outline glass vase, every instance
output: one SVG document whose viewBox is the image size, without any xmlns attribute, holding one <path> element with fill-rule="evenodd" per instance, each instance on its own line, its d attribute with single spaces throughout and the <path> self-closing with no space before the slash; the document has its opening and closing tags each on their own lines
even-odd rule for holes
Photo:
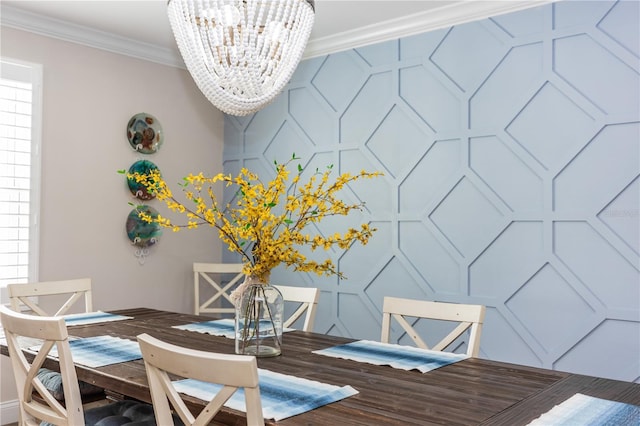
<svg viewBox="0 0 640 426">
<path fill-rule="evenodd" d="M 248 277 L 248 282 L 236 306 L 235 325 L 235 350 L 237 354 L 253 355 L 257 357 L 273 357 L 281 354 L 282 335 L 283 313 L 284 304 L 282 296 L 278 289 L 266 283 L 257 282 Z"/>
</svg>

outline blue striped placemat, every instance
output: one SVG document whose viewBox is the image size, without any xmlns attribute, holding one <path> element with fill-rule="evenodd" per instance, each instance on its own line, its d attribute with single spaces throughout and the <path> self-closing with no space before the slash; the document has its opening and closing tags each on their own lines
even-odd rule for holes
<svg viewBox="0 0 640 426">
<path fill-rule="evenodd" d="M 416 369 L 424 373 L 468 358 L 467 354 L 459 354 L 428 350 L 414 347 L 364 340 L 354 342 L 312 352 L 313 353 L 332 357 L 345 359 L 377 365 L 388 365 L 398 369 L 409 370 Z"/>
<path fill-rule="evenodd" d="M 336 386 L 261 369 L 258 369 L 260 392 L 264 418 L 278 421 L 293 416 L 297 415 L 348 397 L 359 392 L 350 386 Z M 191 379 L 185 379 L 174 382 L 177 391 L 209 402 L 223 386 Z M 243 389 L 239 389 L 225 404 L 226 407 L 240 411 L 246 412 Z"/>
<path fill-rule="evenodd" d="M 138 342 L 106 335 L 69 340 L 69 343 L 74 363 L 84 365 L 90 367 L 99 367 L 124 362 L 130 361 L 142 358 Z M 49 356 L 57 357 L 57 349 L 55 346 L 50 352 Z M 40 347 L 34 347 L 30 350 L 38 350 Z"/>
<path fill-rule="evenodd" d="M 64 315 L 65 322 L 67 326 L 71 326 L 93 324 L 105 322 L 126 320 L 134 318 L 133 317 L 125 316 L 98 311 L 96 312 L 92 312 L 82 313 L 76 314 Z"/>
<path fill-rule="evenodd" d="M 606 425 L 613 426 L 636 426 L 640 425 L 640 406 L 602 399 L 578 393 L 556 406 L 546 413 L 529 423 L 530 426 L 602 426 Z"/>
<path fill-rule="evenodd" d="M 235 319 L 220 319 L 216 320 L 195 323 L 173 326 L 174 328 L 219 336 L 222 336 L 233 339 L 235 338 Z M 283 332 L 295 331 L 294 329 L 288 328 L 283 328 Z"/>
</svg>

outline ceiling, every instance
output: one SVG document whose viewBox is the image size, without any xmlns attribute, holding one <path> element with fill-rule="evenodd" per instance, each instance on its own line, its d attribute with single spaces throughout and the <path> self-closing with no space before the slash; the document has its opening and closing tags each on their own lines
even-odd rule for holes
<svg viewBox="0 0 640 426">
<path fill-rule="evenodd" d="M 155 60 L 145 57 L 144 51 L 158 50 L 156 61 L 178 66 L 182 66 L 166 13 L 167 0 L 150 0 L 128 1 L 100 0 L 70 1 L 48 0 L 44 1 L 2 0 L 0 17 L 3 25 L 115 51 L 121 46 L 124 54 L 135 54 L 138 45 L 142 59 Z M 315 0 L 316 18 L 305 57 L 317 56 L 372 43 L 456 24 L 538 5 L 550 0 L 507 1 L 469 0 Z"/>
</svg>

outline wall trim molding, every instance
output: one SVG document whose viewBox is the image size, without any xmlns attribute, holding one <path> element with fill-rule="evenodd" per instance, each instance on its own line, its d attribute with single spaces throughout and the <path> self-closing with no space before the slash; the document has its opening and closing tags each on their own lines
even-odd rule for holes
<svg viewBox="0 0 640 426">
<path fill-rule="evenodd" d="M 355 48 L 461 24 L 549 3 L 558 0 L 525 0 L 521 1 L 464 1 L 405 17 L 390 20 L 310 41 L 303 55 L 303 59 L 317 57 Z M 180 56 L 173 50 L 156 45 L 138 41 L 84 26 L 26 11 L 3 4 L 0 21 L 3 26 L 26 31 L 111 52 L 178 68 L 186 68 Z"/>
<path fill-rule="evenodd" d="M 305 51 L 303 59 L 322 56 L 346 50 L 396 39 L 444 28 L 490 17 L 513 12 L 550 3 L 558 0 L 526 0 L 524 1 L 470 1 L 460 2 L 409 16 L 386 21 L 373 25 L 363 27 L 314 40 L 310 40 Z"/>
<path fill-rule="evenodd" d="M 1 424 L 4 425 L 18 422 L 19 412 L 19 402 L 16 398 L 15 400 L 5 401 L 0 404 L 0 416 Z"/>
<path fill-rule="evenodd" d="M 91 47 L 148 61 L 179 68 L 186 68 L 180 56 L 170 49 L 156 45 L 139 41 L 80 25 L 23 10 L 3 4 L 0 21 L 3 26 L 30 32 L 44 36 Z"/>
</svg>

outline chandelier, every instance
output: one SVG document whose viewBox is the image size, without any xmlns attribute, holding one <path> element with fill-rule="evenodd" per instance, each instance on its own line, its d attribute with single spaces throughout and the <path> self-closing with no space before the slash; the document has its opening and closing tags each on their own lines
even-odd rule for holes
<svg viewBox="0 0 640 426">
<path fill-rule="evenodd" d="M 257 111 L 274 100 L 291 78 L 302 56 L 314 22 L 314 0 L 168 0 L 168 16 L 177 45 L 188 70 L 198 87 L 212 104 L 227 114 L 243 116 Z"/>
</svg>

